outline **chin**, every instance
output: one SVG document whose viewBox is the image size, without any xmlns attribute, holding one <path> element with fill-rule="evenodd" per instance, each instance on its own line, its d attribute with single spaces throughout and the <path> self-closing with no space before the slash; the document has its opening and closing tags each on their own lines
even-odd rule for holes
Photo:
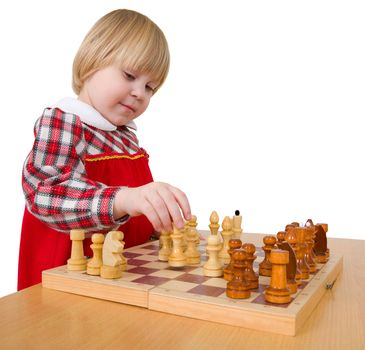
<svg viewBox="0 0 365 350">
<path fill-rule="evenodd" d="M 129 119 L 124 118 L 119 120 L 115 123 L 112 123 L 116 126 L 119 127 L 127 125 L 129 122 L 133 120 L 134 119 L 127 118 Z"/>
</svg>

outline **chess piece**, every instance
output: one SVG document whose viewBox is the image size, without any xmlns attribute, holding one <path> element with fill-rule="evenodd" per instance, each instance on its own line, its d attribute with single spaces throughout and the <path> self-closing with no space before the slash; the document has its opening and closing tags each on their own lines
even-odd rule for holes
<svg viewBox="0 0 365 350">
<path fill-rule="evenodd" d="M 192 230 L 193 233 L 194 231 L 196 238 L 195 240 L 197 247 L 200 243 L 200 238 L 198 232 L 196 228 L 198 224 L 196 215 L 192 215 L 191 219 L 189 220 L 187 225 L 188 227 L 188 229 Z"/>
<path fill-rule="evenodd" d="M 312 219 L 308 219 L 305 224 L 305 227 L 313 227 L 314 225 L 313 220 Z"/>
<path fill-rule="evenodd" d="M 233 271 L 234 269 L 232 255 L 234 251 L 242 247 L 242 241 L 239 239 L 230 239 L 229 244 L 229 248 L 228 252 L 230 256 L 230 262 L 224 269 L 224 276 L 223 274 L 224 279 L 228 281 L 232 280 L 233 276 Z"/>
<path fill-rule="evenodd" d="M 323 229 L 325 233 L 326 237 L 326 243 L 327 245 L 327 240 L 328 224 L 326 223 L 319 223 L 319 224 Z M 327 246 L 326 251 L 326 255 L 327 261 L 329 260 L 330 252 L 329 248 Z"/>
<path fill-rule="evenodd" d="M 219 252 L 218 257 L 222 264 L 228 264 L 230 261 L 230 256 L 228 252 L 229 248 L 229 241 L 232 237 L 233 235 L 231 218 L 228 216 L 226 216 L 223 221 L 222 224 L 222 229 L 223 229 L 221 233 L 223 240 L 223 244 L 221 249 Z"/>
<path fill-rule="evenodd" d="M 270 253 L 271 251 L 274 247 L 276 242 L 276 238 L 273 236 L 266 236 L 263 238 L 264 246 L 261 248 L 264 250 L 265 254 L 264 260 L 259 264 L 259 274 L 263 276 L 271 276 L 271 270 L 272 268 L 270 258 Z"/>
<path fill-rule="evenodd" d="M 171 234 L 172 244 L 172 251 L 168 259 L 168 262 L 169 266 L 174 267 L 181 267 L 186 266 L 187 261 L 183 249 L 183 234 L 174 224 L 173 227 L 173 233 Z"/>
<path fill-rule="evenodd" d="M 247 243 L 243 244 L 242 249 L 246 252 L 246 256 L 244 270 L 244 277 L 248 282 L 251 290 L 252 289 L 257 289 L 258 287 L 259 278 L 257 274 L 254 272 L 253 268 L 253 264 L 256 257 L 254 254 L 256 250 L 255 245 L 250 243 Z"/>
<path fill-rule="evenodd" d="M 293 249 L 285 240 L 287 233 L 286 231 L 279 231 L 277 234 L 277 245 L 278 249 L 285 250 L 289 251 L 289 262 L 287 265 L 287 286 L 291 294 L 297 293 L 297 289 L 298 285 L 295 278 L 297 268 L 296 257 Z M 288 229 L 291 229 L 291 227 L 288 227 Z M 295 227 L 293 224 L 292 227 Z"/>
<path fill-rule="evenodd" d="M 160 244 L 161 246 L 159 250 L 159 255 L 158 257 L 160 261 L 164 261 L 167 262 L 170 255 L 172 251 L 171 247 L 172 245 L 171 232 L 170 232 L 163 230 L 161 231 L 160 240 Z"/>
<path fill-rule="evenodd" d="M 280 247 L 281 243 L 285 241 L 286 231 L 279 231 L 277 234 L 277 246 L 280 250 L 281 249 Z"/>
<path fill-rule="evenodd" d="M 241 239 L 242 229 L 242 217 L 239 210 L 237 210 L 236 209 L 235 214 L 232 218 L 232 226 L 233 236 L 235 236 L 231 238 Z"/>
<path fill-rule="evenodd" d="M 316 262 L 319 263 L 323 264 L 327 262 L 329 258 L 329 251 L 327 247 L 327 240 L 326 233 L 328 230 L 328 225 L 326 224 L 316 224 L 315 227 L 316 227 L 315 240 L 313 249 L 316 257 Z"/>
<path fill-rule="evenodd" d="M 270 260 L 272 264 L 272 274 L 271 278 L 270 285 L 265 291 L 265 300 L 272 303 L 281 304 L 289 303 L 291 299 L 289 289 L 287 288 L 286 265 L 289 261 L 289 252 L 281 250 L 273 249 L 270 255 Z"/>
<path fill-rule="evenodd" d="M 91 240 L 92 240 L 92 244 L 90 246 L 93 252 L 93 257 L 88 261 L 87 266 L 87 274 L 96 276 L 100 275 L 100 269 L 103 263 L 102 258 L 102 251 L 104 240 L 104 235 L 100 233 L 95 233 L 94 235 L 93 233 Z"/>
<path fill-rule="evenodd" d="M 223 268 L 221 263 L 218 258 L 218 254 L 221 248 L 221 243 L 218 235 L 214 234 L 212 234 L 208 236 L 206 249 L 208 256 L 208 261 L 204 264 L 203 268 L 203 272 L 204 276 L 213 277 L 219 277 L 223 275 Z"/>
<path fill-rule="evenodd" d="M 186 237 L 188 226 L 188 221 L 185 221 L 184 226 L 183 228 L 179 230 L 182 236 L 181 245 L 183 253 L 184 252 L 186 251 L 187 247 L 187 242 Z"/>
<path fill-rule="evenodd" d="M 114 279 L 122 277 L 122 261 L 121 254 L 124 246 L 121 242 L 123 237 L 121 231 L 111 231 L 107 233 L 104 242 L 102 252 L 102 256 L 103 264 L 100 270 L 100 277 L 108 279 Z"/>
<path fill-rule="evenodd" d="M 309 279 L 310 275 L 309 276 L 310 271 L 309 267 L 304 257 L 305 252 L 306 248 L 305 237 L 307 228 L 305 227 L 296 227 L 294 228 L 297 239 L 297 249 L 296 253 L 298 268 L 301 272 L 301 280 L 305 280 Z"/>
<path fill-rule="evenodd" d="M 287 224 L 285 228 L 285 232 L 289 232 L 287 231 L 291 228 L 294 228 L 296 226 L 292 224 Z"/>
<path fill-rule="evenodd" d="M 211 232 L 211 235 L 216 235 L 218 234 L 219 226 L 220 228 L 219 221 L 219 217 L 216 211 L 211 212 L 210 221 L 209 227 Z"/>
<path fill-rule="evenodd" d="M 312 274 L 316 272 L 316 263 L 314 259 L 313 249 L 314 243 L 313 239 L 312 238 L 315 232 L 315 227 L 313 226 L 306 226 L 307 229 L 305 238 L 306 246 L 304 257 L 309 267 L 310 271 Z"/>
<path fill-rule="evenodd" d="M 123 251 L 125 243 L 123 240 L 124 238 L 124 233 L 122 231 L 118 231 L 120 232 L 120 237 L 119 239 L 122 246 L 120 253 L 121 260 L 120 265 L 122 271 L 125 271 L 127 268 L 127 261 L 123 254 Z"/>
<path fill-rule="evenodd" d="M 234 275 L 232 280 L 227 283 L 226 296 L 235 299 L 245 299 L 249 298 L 251 294 L 250 290 L 250 286 L 248 281 L 244 279 L 244 262 L 248 254 L 241 249 L 234 251 L 232 255 L 234 269 L 233 271 Z"/>
<path fill-rule="evenodd" d="M 280 250 L 283 250 L 288 251 L 289 255 L 289 261 L 287 265 L 286 266 L 287 288 L 289 289 L 291 295 L 296 293 L 298 288 L 298 284 L 296 280 L 297 266 L 296 256 L 294 250 L 288 242 L 284 241 L 280 243 Z"/>
<path fill-rule="evenodd" d="M 200 263 L 200 252 L 198 251 L 196 243 L 197 235 L 195 227 L 191 226 L 188 226 L 186 233 L 187 248 L 185 252 L 185 254 L 187 261 L 187 265 L 196 265 Z"/>
<path fill-rule="evenodd" d="M 70 239 L 72 240 L 71 251 L 71 255 L 69 259 L 67 261 L 67 269 L 70 271 L 82 271 L 86 270 L 87 261 L 84 255 L 83 245 L 83 241 L 85 238 L 85 231 L 83 230 L 77 230 L 75 229 L 70 231 Z"/>
<path fill-rule="evenodd" d="M 295 233 L 295 226 L 292 226 L 288 228 L 287 232 L 286 237 L 285 236 L 287 242 L 293 250 L 295 259 L 297 260 L 297 254 L 298 250 L 296 234 Z M 295 279 L 296 283 L 299 287 L 302 283 L 302 282 L 301 278 L 302 274 L 298 266 L 297 262 L 296 260 L 296 264 Z"/>
</svg>

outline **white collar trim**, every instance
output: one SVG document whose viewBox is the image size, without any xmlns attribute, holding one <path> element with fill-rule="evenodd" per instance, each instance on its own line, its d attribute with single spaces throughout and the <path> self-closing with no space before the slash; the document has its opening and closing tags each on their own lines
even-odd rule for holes
<svg viewBox="0 0 365 350">
<path fill-rule="evenodd" d="M 111 123 L 101 115 L 98 111 L 88 104 L 81 101 L 77 99 L 70 97 L 66 97 L 61 100 L 52 106 L 52 108 L 58 108 L 65 112 L 75 114 L 80 118 L 82 122 L 102 130 L 107 131 L 114 131 L 118 128 Z M 126 126 L 135 130 L 137 130 L 137 127 L 134 121 L 130 121 Z"/>
</svg>

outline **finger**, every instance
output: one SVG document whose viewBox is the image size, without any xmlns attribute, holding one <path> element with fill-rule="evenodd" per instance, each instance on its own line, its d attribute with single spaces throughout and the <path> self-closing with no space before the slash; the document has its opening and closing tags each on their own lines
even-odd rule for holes
<svg viewBox="0 0 365 350">
<path fill-rule="evenodd" d="M 164 199 L 169 211 L 171 217 L 175 225 L 181 230 L 184 226 L 184 220 L 181 213 L 181 209 L 177 200 L 177 198 L 174 192 L 173 191 L 174 188 L 171 186 L 166 186 L 160 189 L 159 190 L 159 191 L 161 195 Z M 187 217 L 189 217 L 188 214 Z"/>
<path fill-rule="evenodd" d="M 184 216 L 185 220 L 191 220 L 191 209 L 189 201 L 185 193 L 176 187 L 170 186 L 171 187 L 170 189 L 172 193 L 173 193 L 178 204 L 181 209 Z"/>
<path fill-rule="evenodd" d="M 163 225 L 158 214 L 155 210 L 154 208 L 148 200 L 144 200 L 143 204 L 141 204 L 141 214 L 145 215 L 152 225 L 155 231 L 159 232 L 163 229 Z"/>
<path fill-rule="evenodd" d="M 149 202 L 158 216 L 160 221 L 162 225 L 162 228 L 168 231 L 172 231 L 172 226 L 171 219 L 168 208 L 163 197 L 160 195 L 159 191 L 158 191 L 150 193 L 146 198 Z"/>
</svg>

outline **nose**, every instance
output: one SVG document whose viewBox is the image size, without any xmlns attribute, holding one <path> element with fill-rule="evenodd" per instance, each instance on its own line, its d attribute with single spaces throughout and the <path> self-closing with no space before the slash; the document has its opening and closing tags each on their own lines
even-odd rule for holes
<svg viewBox="0 0 365 350">
<path fill-rule="evenodd" d="M 146 92 L 145 90 L 145 86 L 142 84 L 134 84 L 132 87 L 131 91 L 131 95 L 136 98 L 139 99 L 143 99 L 144 96 Z"/>
</svg>

